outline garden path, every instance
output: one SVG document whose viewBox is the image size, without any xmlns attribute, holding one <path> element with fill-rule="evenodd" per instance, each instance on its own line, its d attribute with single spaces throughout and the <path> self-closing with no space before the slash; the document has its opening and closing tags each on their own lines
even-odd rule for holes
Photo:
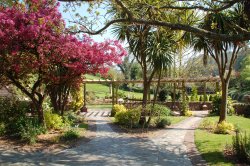
<svg viewBox="0 0 250 166">
<path fill-rule="evenodd" d="M 0 165 L 65 165 L 104 166 L 102 165 L 115 166 L 123 166 L 127 165 L 140 166 L 140 165 L 147 166 L 156 166 L 160 165 L 175 166 L 191 166 L 192 163 L 187 154 L 187 148 L 184 143 L 185 135 L 194 130 L 194 126 L 203 118 L 199 115 L 204 115 L 204 111 L 195 112 L 198 116 L 191 117 L 178 124 L 166 129 L 158 131 L 153 135 L 148 137 L 139 137 L 129 134 L 117 132 L 109 125 L 110 119 L 102 114 L 97 114 L 94 116 L 87 117 L 87 119 L 96 121 L 96 137 L 87 143 L 79 145 L 79 146 L 56 153 L 52 152 L 44 152 L 22 153 L 11 150 L 6 151 L 0 149 Z"/>
</svg>

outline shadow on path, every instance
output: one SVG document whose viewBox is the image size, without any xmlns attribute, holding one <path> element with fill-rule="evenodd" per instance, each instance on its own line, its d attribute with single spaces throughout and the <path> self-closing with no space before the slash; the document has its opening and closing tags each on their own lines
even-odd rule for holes
<svg viewBox="0 0 250 166">
<path fill-rule="evenodd" d="M 201 120 L 201 117 L 195 117 L 189 118 L 183 122 L 171 128 L 158 131 L 157 137 L 151 138 L 137 138 L 125 133 L 114 132 L 108 123 L 110 123 L 109 118 L 103 117 L 98 117 L 95 119 L 96 125 L 96 135 L 94 139 L 71 149 L 67 149 L 57 153 L 49 152 L 21 153 L 13 151 L 6 151 L 0 150 L 0 165 L 73 165 L 109 165 L 131 165 L 136 166 L 143 165 L 143 166 L 147 165 L 151 166 L 155 165 L 180 166 L 191 166 L 192 164 L 187 155 L 187 149 L 184 143 L 185 136 L 189 130 L 194 130 L 193 126 Z"/>
</svg>

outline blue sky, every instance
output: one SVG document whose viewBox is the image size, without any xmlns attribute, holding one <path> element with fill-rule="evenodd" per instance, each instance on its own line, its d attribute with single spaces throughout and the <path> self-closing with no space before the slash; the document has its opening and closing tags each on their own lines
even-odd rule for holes
<svg viewBox="0 0 250 166">
<path fill-rule="evenodd" d="M 89 15 L 88 11 L 87 13 L 88 5 L 87 3 L 82 4 L 82 6 L 80 7 L 76 7 L 76 11 L 74 13 L 72 10 L 66 11 L 68 12 L 63 12 L 64 8 L 64 7 L 66 3 L 62 2 L 60 2 L 60 5 L 59 10 L 61 13 L 63 18 L 66 22 L 66 24 L 67 26 L 72 25 L 74 24 L 70 23 L 69 24 L 69 20 L 72 20 L 72 16 L 73 18 L 75 14 L 78 13 L 82 16 L 89 16 Z M 93 35 L 91 36 L 95 41 L 100 42 L 105 40 L 106 39 L 114 39 L 114 37 L 110 32 L 109 34 L 110 30 L 106 30 L 108 31 L 106 32 L 102 35 Z M 102 13 L 106 12 L 102 9 L 98 10 L 101 14 Z M 98 29 L 103 25 L 104 25 L 104 20 L 103 21 L 101 20 L 103 23 L 103 24 L 99 25 L 99 28 L 96 29 Z"/>
</svg>

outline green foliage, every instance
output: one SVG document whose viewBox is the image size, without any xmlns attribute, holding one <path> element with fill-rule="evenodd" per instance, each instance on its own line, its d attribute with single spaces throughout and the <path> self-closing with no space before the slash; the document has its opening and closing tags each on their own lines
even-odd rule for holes
<svg viewBox="0 0 250 166">
<path fill-rule="evenodd" d="M 243 134 L 240 132 L 236 132 L 236 134 L 237 135 L 233 136 L 233 142 L 232 144 L 233 150 L 239 161 L 243 163 L 250 164 L 250 134 L 248 137 L 245 131 L 245 134 Z"/>
<path fill-rule="evenodd" d="M 115 121 L 119 124 L 132 128 L 133 126 L 138 125 L 140 118 L 141 113 L 141 109 L 139 108 L 134 108 L 136 109 L 126 110 L 120 111 L 116 113 L 115 117 Z"/>
<path fill-rule="evenodd" d="M 15 99 L 1 98 L 0 99 L 0 123 L 4 125 L 4 129 L 6 134 L 10 136 L 19 136 L 21 126 L 25 124 L 26 115 L 25 115 L 30 109 L 29 102 L 19 101 Z"/>
<path fill-rule="evenodd" d="M 74 140 L 80 137 L 80 136 L 79 132 L 75 129 L 71 129 L 69 130 L 68 130 L 62 135 L 60 139 L 64 141 L 67 141 Z"/>
<path fill-rule="evenodd" d="M 198 97 L 198 93 L 197 88 L 198 87 L 194 86 L 192 88 L 191 101 L 199 101 Z"/>
<path fill-rule="evenodd" d="M 185 116 L 189 117 L 193 115 L 192 111 L 188 110 L 184 111 L 184 116 Z"/>
<path fill-rule="evenodd" d="M 67 113 L 63 118 L 65 119 L 63 119 L 64 121 L 64 125 L 66 122 L 66 126 L 68 123 L 70 125 L 74 123 L 83 123 L 84 121 L 84 117 L 80 116 L 73 112 L 71 112 Z"/>
<path fill-rule="evenodd" d="M 225 121 L 223 121 L 217 125 L 214 130 L 214 133 L 219 134 L 230 134 L 233 130 L 234 132 L 235 127 L 234 129 L 234 125 Z"/>
<path fill-rule="evenodd" d="M 45 124 L 47 129 L 61 129 L 64 125 L 62 117 L 57 114 L 52 113 L 52 111 L 51 110 L 47 110 L 44 112 Z"/>
<path fill-rule="evenodd" d="M 167 126 L 171 125 L 171 120 L 167 117 L 163 117 L 161 118 L 157 119 L 159 118 L 157 118 L 155 123 L 157 128 L 165 128 Z"/>
<path fill-rule="evenodd" d="M 117 95 L 119 99 L 120 98 L 126 98 L 125 92 L 123 91 L 118 91 Z"/>
<path fill-rule="evenodd" d="M 82 109 L 84 97 L 83 96 L 83 89 L 81 85 L 79 88 L 72 89 L 71 92 L 72 98 L 72 102 L 70 103 L 71 107 L 72 108 L 74 112 L 80 110 L 81 107 Z"/>
<path fill-rule="evenodd" d="M 169 116 L 171 112 L 171 110 L 167 107 L 162 105 L 156 104 L 154 105 L 154 109 L 152 104 L 148 105 L 147 105 L 146 109 L 146 113 L 149 114 L 151 113 L 152 116 Z M 141 110 L 141 107 L 140 108 Z"/>
<path fill-rule="evenodd" d="M 245 57 L 243 61 L 243 66 L 242 64 L 243 68 L 242 66 L 241 76 L 244 80 L 249 81 L 250 81 L 250 55 L 249 55 Z"/>
<path fill-rule="evenodd" d="M 95 100 L 96 98 L 95 92 L 87 91 L 86 92 L 86 100 L 87 102 L 91 102 Z"/>
<path fill-rule="evenodd" d="M 6 131 L 5 132 L 5 127 L 4 123 L 0 123 L 0 136 L 3 136 L 4 135 Z"/>
<path fill-rule="evenodd" d="M 133 63 L 131 69 L 130 76 L 131 80 L 137 80 L 141 78 L 142 73 L 142 69 L 140 67 L 139 63 Z"/>
<path fill-rule="evenodd" d="M 26 114 L 30 109 L 29 103 L 24 101 L 20 101 L 13 99 L 0 99 L 0 135 L 5 135 L 18 137 L 27 142 L 31 144 L 35 143 L 38 135 L 46 131 L 45 130 L 38 122 L 38 119 L 34 117 L 27 117 Z"/>
<path fill-rule="evenodd" d="M 214 99 L 214 95 L 210 95 L 209 100 L 209 101 L 213 101 Z"/>
<path fill-rule="evenodd" d="M 222 134 L 214 134 L 213 132 L 209 132 L 205 130 L 196 129 L 195 134 L 195 140 L 196 146 L 197 148 L 209 165 L 218 166 L 226 166 L 231 166 L 235 165 L 234 161 L 230 161 L 226 158 L 224 154 L 225 146 L 231 145 L 233 140 L 232 139 L 232 135 L 226 134 L 228 135 Z M 235 115 L 227 117 L 227 122 L 229 122 L 235 125 L 236 126 L 240 126 L 242 131 L 246 131 L 248 135 L 250 134 L 250 130 L 249 126 L 250 122 L 250 119 L 240 116 L 236 116 Z M 210 117 L 205 117 L 204 120 L 207 119 L 211 121 L 217 125 L 219 117 L 220 116 L 208 116 Z"/>
<path fill-rule="evenodd" d="M 204 119 L 199 126 L 200 129 L 204 129 L 209 131 L 213 131 L 216 125 L 216 123 L 208 119 Z"/>
<path fill-rule="evenodd" d="M 212 103 L 213 107 L 211 113 L 212 114 L 218 115 L 220 114 L 220 110 L 221 106 L 222 97 L 220 93 L 216 94 L 214 97 L 213 95 L 213 99 Z M 228 96 L 227 105 L 227 111 L 228 115 L 232 115 L 236 113 L 235 112 L 233 105 L 232 99 L 229 97 Z"/>
<path fill-rule="evenodd" d="M 200 102 L 204 101 L 204 97 L 205 96 L 202 95 L 198 96 Z"/>
<path fill-rule="evenodd" d="M 242 64 L 240 70 L 240 77 L 236 77 L 231 79 L 230 81 L 229 88 L 229 93 L 230 97 L 231 97 L 235 100 L 237 100 L 241 102 L 246 102 L 248 101 L 244 100 L 244 96 L 246 96 L 250 94 L 250 59 L 250 55 L 248 50 L 248 55 L 244 56 L 246 55 L 242 56 L 245 58 L 241 61 Z"/>
<path fill-rule="evenodd" d="M 45 132 L 46 130 L 42 127 L 40 126 L 38 122 L 31 119 L 27 119 L 29 118 L 25 119 L 25 124 L 21 126 L 20 131 L 20 133 L 21 139 L 29 143 L 29 144 L 33 144 L 36 143 L 37 135 L 38 135 Z"/>
<path fill-rule="evenodd" d="M 204 97 L 204 101 L 209 101 L 210 97 L 210 95 L 205 94 Z"/>
<path fill-rule="evenodd" d="M 179 93 L 176 93 L 175 97 L 176 101 L 180 100 L 181 94 L 182 93 L 177 92 Z M 174 97 L 174 93 L 172 91 L 170 94 L 172 100 L 173 102 Z"/>
<path fill-rule="evenodd" d="M 168 93 L 167 94 L 167 90 L 163 89 L 159 92 L 158 100 L 162 102 L 166 101 Z"/>
<path fill-rule="evenodd" d="M 116 113 L 123 111 L 127 111 L 126 107 L 124 105 L 116 104 L 115 104 L 112 109 L 111 112 L 111 117 L 113 117 L 117 114 Z"/>
<path fill-rule="evenodd" d="M 181 105 L 182 110 L 182 114 L 185 116 L 192 116 L 192 112 L 190 110 L 189 105 L 187 100 L 184 100 Z"/>
</svg>

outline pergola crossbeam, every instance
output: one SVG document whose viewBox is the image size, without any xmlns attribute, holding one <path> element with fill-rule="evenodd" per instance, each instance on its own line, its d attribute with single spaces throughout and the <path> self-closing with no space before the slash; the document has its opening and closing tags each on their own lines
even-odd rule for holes
<svg viewBox="0 0 250 166">
<path fill-rule="evenodd" d="M 220 78 L 218 77 L 205 77 L 203 78 L 165 78 L 161 79 L 160 83 L 180 83 L 184 82 L 188 83 L 203 82 L 220 82 Z M 83 80 L 83 83 L 119 83 L 143 83 L 143 80 Z M 153 83 L 157 83 L 159 81 L 155 79 L 155 80 L 150 81 Z"/>
</svg>

